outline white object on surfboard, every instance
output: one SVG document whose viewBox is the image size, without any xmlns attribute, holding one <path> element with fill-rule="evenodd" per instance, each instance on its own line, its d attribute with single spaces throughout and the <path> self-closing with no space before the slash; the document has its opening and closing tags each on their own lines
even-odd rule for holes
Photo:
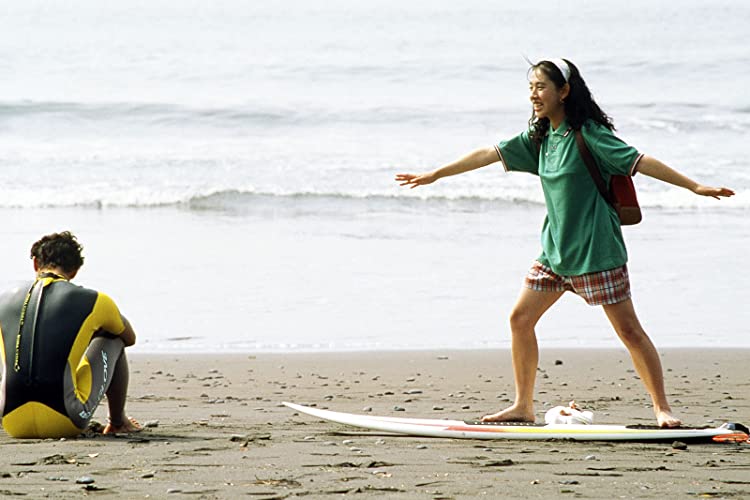
<svg viewBox="0 0 750 500">
<path fill-rule="evenodd" d="M 575 401 L 571 401 L 568 406 L 557 406 L 552 408 L 546 412 L 544 420 L 546 424 L 582 424 L 589 425 L 593 424 L 593 412 L 582 409 L 576 405 Z"/>
<path fill-rule="evenodd" d="M 663 428 L 644 426 L 560 424 L 504 423 L 487 423 L 471 421 L 391 417 L 362 415 L 338 412 L 284 402 L 285 406 L 302 413 L 329 421 L 371 430 L 416 436 L 468 439 L 506 439 L 529 440 L 563 439 L 582 441 L 667 441 L 671 440 L 692 441 L 700 440 L 711 441 L 744 442 L 748 440 L 748 429 L 742 425 L 728 423 L 716 428 Z"/>
</svg>

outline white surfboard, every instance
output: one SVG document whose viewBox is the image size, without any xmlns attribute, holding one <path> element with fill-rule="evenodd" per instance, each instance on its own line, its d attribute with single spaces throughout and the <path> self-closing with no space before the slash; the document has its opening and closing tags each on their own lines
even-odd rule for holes
<svg viewBox="0 0 750 500">
<path fill-rule="evenodd" d="M 474 421 L 389 417 L 352 414 L 320 409 L 287 402 L 284 405 L 301 413 L 338 423 L 371 430 L 416 436 L 468 439 L 505 439 L 528 440 L 562 439 L 582 441 L 669 441 L 673 440 L 690 441 L 744 442 L 748 440 L 748 429 L 740 424 L 728 423 L 716 428 L 681 428 L 664 429 L 656 427 L 643 426 L 558 424 L 500 423 L 486 423 Z"/>
</svg>

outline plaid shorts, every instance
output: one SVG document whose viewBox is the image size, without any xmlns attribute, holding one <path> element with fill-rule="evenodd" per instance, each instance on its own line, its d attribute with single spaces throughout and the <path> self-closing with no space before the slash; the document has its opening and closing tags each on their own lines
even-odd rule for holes
<svg viewBox="0 0 750 500">
<path fill-rule="evenodd" d="M 631 297 L 629 277 L 626 265 L 613 269 L 576 276 L 559 276 L 550 269 L 536 260 L 525 278 L 525 287 L 537 291 L 571 291 L 582 297 L 588 304 L 594 306 L 612 304 L 624 301 Z"/>
</svg>

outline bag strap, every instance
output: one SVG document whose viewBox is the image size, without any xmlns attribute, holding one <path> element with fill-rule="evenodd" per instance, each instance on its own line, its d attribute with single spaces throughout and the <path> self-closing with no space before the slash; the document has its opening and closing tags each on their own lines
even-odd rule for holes
<svg viewBox="0 0 750 500">
<path fill-rule="evenodd" d="M 598 167 L 591 153 L 586 144 L 581 131 L 576 129 L 575 134 L 576 142 L 580 154 L 597 188 L 602 196 L 610 205 L 614 205 L 614 203 L 604 180 Z"/>
</svg>

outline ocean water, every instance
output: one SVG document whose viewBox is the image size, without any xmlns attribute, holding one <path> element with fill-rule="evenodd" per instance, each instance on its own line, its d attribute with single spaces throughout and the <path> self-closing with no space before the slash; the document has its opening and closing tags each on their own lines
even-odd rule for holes
<svg viewBox="0 0 750 500">
<path fill-rule="evenodd" d="M 741 284 L 744 256 L 750 248 L 750 171 L 743 153 L 750 128 L 750 71 L 744 21 L 750 17 L 750 5 L 740 0 L 719 2 L 551 2 L 544 6 L 515 2 L 345 2 L 145 1 L 120 3 L 77 0 L 60 4 L 11 0 L 0 7 L 0 211 L 4 229 L 0 254 L 0 285 L 29 277 L 28 248 L 41 234 L 64 229 L 75 231 L 86 248 L 87 261 L 77 282 L 109 292 L 136 327 L 141 351 L 259 351 L 502 347 L 509 345 L 506 320 L 526 270 L 539 251 L 538 235 L 544 214 L 540 187 L 533 176 L 505 174 L 499 164 L 415 190 L 402 190 L 392 179 L 397 172 L 432 169 L 473 149 L 519 133 L 530 117 L 524 57 L 566 56 L 577 64 L 601 106 L 613 117 L 621 138 L 702 182 L 735 188 L 737 196 L 717 202 L 637 175 L 645 223 L 626 230 L 635 303 L 657 346 L 750 346 L 749 292 Z M 600 312 L 567 295 L 539 326 L 540 344 L 561 347 L 618 345 Z"/>
</svg>

